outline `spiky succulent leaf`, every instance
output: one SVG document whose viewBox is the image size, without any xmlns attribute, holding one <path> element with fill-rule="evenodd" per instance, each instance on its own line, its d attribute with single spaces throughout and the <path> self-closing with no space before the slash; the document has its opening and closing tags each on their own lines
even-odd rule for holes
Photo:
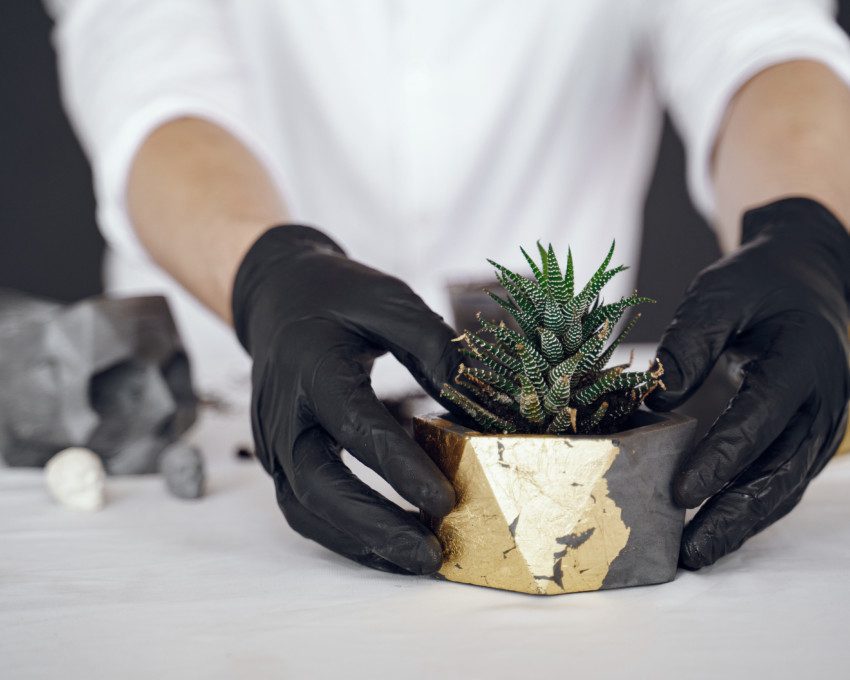
<svg viewBox="0 0 850 680">
<path fill-rule="evenodd" d="M 607 339 L 610 330 L 608 324 L 603 324 L 603 328 L 586 340 L 578 350 L 582 357 L 576 369 L 576 373 L 582 376 L 587 375 L 593 368 L 597 357 Z"/>
<path fill-rule="evenodd" d="M 540 308 L 535 302 L 531 295 L 527 294 L 523 289 L 522 285 L 515 281 L 500 275 L 497 278 L 501 286 L 507 291 L 517 307 L 523 311 L 527 317 L 537 323 L 539 322 L 543 307 L 542 302 L 545 298 L 541 295 L 541 304 Z"/>
<path fill-rule="evenodd" d="M 501 345 L 495 345 L 485 340 L 475 333 L 470 331 L 466 331 L 460 338 L 466 342 L 468 348 L 472 351 L 474 356 L 482 361 L 484 357 L 489 356 L 510 371 L 516 372 L 522 369 L 522 361 L 510 351 Z"/>
<path fill-rule="evenodd" d="M 566 288 L 564 279 L 561 273 L 559 264 L 551 243 L 546 253 L 548 266 L 546 270 L 547 292 L 558 303 L 563 304 L 567 301 Z"/>
<path fill-rule="evenodd" d="M 441 391 L 441 396 L 457 406 L 483 428 L 488 431 L 493 432 L 513 433 L 517 431 L 515 424 L 492 413 L 463 394 L 448 384 L 444 384 Z"/>
<path fill-rule="evenodd" d="M 571 380 L 579 364 L 582 360 L 584 356 L 580 351 L 567 359 L 551 368 L 548 376 L 550 384 L 553 384 L 564 376 L 568 376 Z"/>
<path fill-rule="evenodd" d="M 532 272 L 537 281 L 541 284 L 545 284 L 545 278 L 542 272 L 535 262 L 522 247 L 520 249 Z M 545 261 L 542 263 L 545 264 Z"/>
<path fill-rule="evenodd" d="M 602 402 L 598 408 L 593 413 L 590 417 L 586 425 L 587 429 L 591 430 L 598 426 L 602 419 L 606 413 L 608 408 L 608 402 Z"/>
<path fill-rule="evenodd" d="M 564 348 L 557 335 L 551 330 L 547 328 L 542 328 L 539 330 L 540 336 L 540 345 L 543 356 L 550 365 L 558 363 L 564 359 Z"/>
<path fill-rule="evenodd" d="M 548 368 L 548 364 L 544 358 L 529 344 L 519 343 L 516 348 L 521 360 L 523 371 L 523 375 L 535 389 L 538 395 L 541 399 L 545 393 L 546 387 L 544 379 L 544 371 Z"/>
<path fill-rule="evenodd" d="M 594 368 L 597 371 L 601 371 L 608 362 L 616 349 L 622 341 L 636 324 L 642 314 L 636 313 L 629 321 L 626 325 L 605 351 L 597 358 Z"/>
<path fill-rule="evenodd" d="M 505 394 L 510 398 L 515 398 L 519 390 L 519 385 L 510 378 L 491 370 L 465 366 L 462 363 L 458 370 L 459 374 L 468 376 L 478 382 L 486 384 L 494 389 Z"/>
<path fill-rule="evenodd" d="M 491 260 L 487 261 L 497 269 L 497 278 L 502 286 L 519 302 L 522 299 L 526 299 L 531 302 L 533 306 L 531 310 L 525 310 L 535 313 L 542 311 L 545 300 L 545 295 L 539 283 L 530 280 L 517 274 L 511 270 Z"/>
<path fill-rule="evenodd" d="M 619 302 L 601 306 L 596 309 L 589 312 L 582 324 L 583 328 L 582 330 L 585 337 L 594 331 L 606 320 L 613 325 L 618 322 L 627 308 L 644 303 L 654 303 L 655 299 L 636 295 L 636 293 L 630 296 L 622 298 Z"/>
<path fill-rule="evenodd" d="M 500 321 L 498 324 L 485 320 L 479 311 L 476 316 L 483 330 L 490 332 L 494 337 L 502 346 L 513 347 L 517 344 L 526 341 L 523 336 L 505 325 L 504 321 Z"/>
<path fill-rule="evenodd" d="M 574 297 L 570 303 L 573 313 L 577 315 L 584 315 L 587 311 L 590 304 L 598 295 L 601 289 L 617 274 L 629 268 L 625 266 L 621 265 L 610 270 L 602 272 L 597 272 L 580 293 Z"/>
<path fill-rule="evenodd" d="M 494 372 L 507 378 L 512 379 L 516 371 L 512 371 L 493 358 L 476 351 L 471 350 L 467 347 L 460 348 L 460 353 L 472 361 L 479 362 Z"/>
<path fill-rule="evenodd" d="M 564 346 L 567 353 L 572 353 L 577 351 L 581 345 L 583 338 L 582 324 L 580 320 L 574 320 L 569 324 L 564 337 Z"/>
<path fill-rule="evenodd" d="M 517 400 L 476 377 L 473 373 L 467 372 L 457 374 L 454 381 L 458 387 L 475 402 L 497 417 L 511 416 L 515 417 L 519 415 L 519 406 Z"/>
<path fill-rule="evenodd" d="M 564 280 L 564 285 L 566 293 L 566 299 L 561 302 L 565 303 L 574 296 L 574 267 L 571 249 L 568 249 L 568 253 L 566 269 Z"/>
<path fill-rule="evenodd" d="M 543 278 L 541 282 L 544 286 L 548 283 L 548 274 L 549 264 L 547 250 L 539 240 L 537 240 L 536 245 L 541 261 L 541 271 Z"/>
<path fill-rule="evenodd" d="M 633 388 L 652 381 L 661 375 L 651 369 L 641 372 L 610 372 L 601 374 L 592 384 L 577 391 L 573 397 L 576 404 L 584 406 L 591 404 L 604 394 L 625 389 Z"/>
<path fill-rule="evenodd" d="M 488 290 L 487 295 L 510 314 L 515 319 L 525 335 L 533 335 L 535 329 L 537 324 L 535 318 L 529 315 L 515 304 Z"/>
<path fill-rule="evenodd" d="M 547 429 L 547 434 L 565 434 L 570 430 L 575 434 L 577 431 L 577 409 L 567 406 L 562 409 L 555 417 Z"/>
<path fill-rule="evenodd" d="M 548 390 L 544 399 L 544 408 L 548 414 L 556 414 L 569 404 L 571 385 L 571 381 L 570 376 L 565 375 L 554 382 Z"/>
<path fill-rule="evenodd" d="M 538 425 L 544 422 L 544 414 L 541 403 L 539 393 L 529 378 L 523 375 L 520 379 L 522 384 L 519 398 L 520 414 L 528 421 L 533 424 Z"/>
<path fill-rule="evenodd" d="M 543 317 L 543 321 L 544 327 L 559 335 L 563 335 L 569 325 L 568 320 L 559 304 L 551 297 L 547 297 Z"/>
<path fill-rule="evenodd" d="M 607 433 L 615 431 L 653 389 L 662 388 L 663 367 L 657 361 L 645 372 L 627 372 L 630 363 L 605 368 L 616 348 L 634 325 L 639 315 L 635 316 L 609 346 L 602 351 L 615 325 L 630 306 L 651 300 L 633 294 L 607 306 L 601 301 L 601 290 L 624 266 L 608 268 L 613 254 L 613 242 L 603 262 L 580 292 L 575 294 L 573 254 L 568 249 L 566 268 L 563 274 L 552 246 L 538 243 L 539 265 L 521 248 L 522 253 L 532 270 L 533 279 L 526 278 L 492 261 L 498 279 L 508 294 L 507 299 L 487 291 L 492 298 L 516 320 L 521 332 L 478 317 L 481 328 L 478 332 L 466 331 L 458 340 L 465 344 L 464 352 L 484 366 L 461 366 L 455 379 L 457 388 L 446 385 L 443 392 L 446 399 L 471 417 L 483 431 L 562 434 L 571 433 Z"/>
</svg>

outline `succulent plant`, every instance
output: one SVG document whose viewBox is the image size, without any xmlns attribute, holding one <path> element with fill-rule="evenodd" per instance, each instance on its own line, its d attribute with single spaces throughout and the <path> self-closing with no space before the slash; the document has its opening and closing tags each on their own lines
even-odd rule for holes
<svg viewBox="0 0 850 680">
<path fill-rule="evenodd" d="M 650 392 L 662 385 L 663 367 L 656 357 L 645 371 L 626 371 L 632 362 L 606 367 L 614 351 L 641 316 L 636 313 L 617 336 L 605 347 L 615 326 L 631 306 L 655 300 L 633 294 L 606 305 L 599 297 L 602 288 L 626 266 L 608 267 L 614 252 L 613 242 L 604 260 L 581 292 L 574 292 L 574 266 L 570 250 L 563 275 L 552 246 L 537 245 L 541 260 L 540 265 L 521 248 L 534 278 L 526 278 L 489 259 L 507 296 L 485 292 L 515 320 L 518 331 L 501 322 L 488 321 L 478 314 L 480 330 L 467 330 L 455 340 L 464 344 L 462 352 L 472 360 L 471 365 L 461 364 L 454 378 L 457 387 L 444 383 L 441 395 L 471 418 L 484 433 L 571 434 L 605 434 L 617 431 Z"/>
</svg>

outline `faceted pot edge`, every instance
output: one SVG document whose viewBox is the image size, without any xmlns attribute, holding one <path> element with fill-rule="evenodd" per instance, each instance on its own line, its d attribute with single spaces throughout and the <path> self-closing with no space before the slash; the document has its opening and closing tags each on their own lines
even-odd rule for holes
<svg viewBox="0 0 850 680">
<path fill-rule="evenodd" d="M 677 413 L 658 414 L 642 410 L 634 415 L 631 428 L 608 436 L 499 435 L 478 433 L 452 420 L 448 414 L 434 414 L 414 418 L 414 437 L 454 485 L 459 500 L 453 511 L 443 519 L 424 517 L 444 545 L 444 562 L 439 575 L 448 580 L 528 593 L 549 595 L 666 582 L 675 576 L 685 511 L 673 503 L 671 489 L 673 476 L 696 428 L 696 420 Z"/>
</svg>

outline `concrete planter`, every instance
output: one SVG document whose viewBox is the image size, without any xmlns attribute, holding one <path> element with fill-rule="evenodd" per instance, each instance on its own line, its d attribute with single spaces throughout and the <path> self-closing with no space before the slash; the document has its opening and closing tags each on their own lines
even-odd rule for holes
<svg viewBox="0 0 850 680">
<path fill-rule="evenodd" d="M 679 414 L 658 414 L 642 411 L 634 414 L 630 429 L 608 436 L 485 435 L 457 424 L 446 414 L 414 418 L 415 437 L 456 487 L 458 506 L 444 519 L 425 518 L 443 543 L 445 558 L 440 574 L 448 580 L 522 592 L 547 595 L 668 582 L 675 577 L 685 512 L 672 503 L 671 480 L 694 433 L 696 420 Z"/>
</svg>

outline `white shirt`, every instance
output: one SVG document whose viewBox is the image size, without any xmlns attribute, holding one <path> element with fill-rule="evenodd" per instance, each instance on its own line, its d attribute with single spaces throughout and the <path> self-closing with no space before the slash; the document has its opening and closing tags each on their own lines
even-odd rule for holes
<svg viewBox="0 0 850 680">
<path fill-rule="evenodd" d="M 825 62 L 850 84 L 850 44 L 829 13 L 835 9 L 829 0 L 135 0 L 53 0 L 61 80 L 66 107 L 93 165 L 99 223 L 109 246 L 105 275 L 109 291 L 129 294 L 163 292 L 170 297 L 202 389 L 228 393 L 247 382 L 248 360 L 228 329 L 151 262 L 133 233 L 124 201 L 127 174 L 135 151 L 153 129 L 172 118 L 193 115 L 212 120 L 244 142 L 264 163 L 280 187 L 294 221 L 312 224 L 329 233 L 355 258 L 403 279 L 450 321 L 445 282 L 489 275 L 486 257 L 524 269 L 517 245 L 552 241 L 560 253 L 573 247 L 579 280 L 587 276 L 616 237 L 616 262 L 637 265 L 641 234 L 640 215 L 658 141 L 663 106 L 669 107 L 688 150 L 688 186 L 698 208 L 711 219 L 714 203 L 708 165 L 710 152 L 727 104 L 739 86 L 768 65 L 801 57 Z M 374 383 L 383 392 L 407 388 L 389 361 L 376 363 Z M 606 298 L 631 292 L 634 268 L 606 288 Z"/>
</svg>

